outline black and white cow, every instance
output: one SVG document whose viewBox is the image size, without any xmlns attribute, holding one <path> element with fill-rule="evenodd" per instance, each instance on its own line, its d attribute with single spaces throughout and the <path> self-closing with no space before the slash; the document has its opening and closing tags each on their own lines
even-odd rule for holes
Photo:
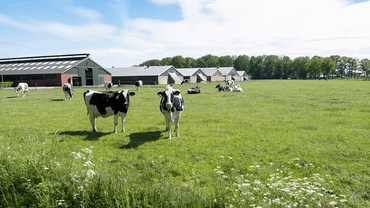
<svg viewBox="0 0 370 208">
<path fill-rule="evenodd" d="M 221 92 L 225 91 L 225 87 L 220 85 L 221 84 L 217 84 L 215 88 L 219 88 L 217 89 Z"/>
<path fill-rule="evenodd" d="M 96 126 L 96 118 L 101 116 L 105 118 L 110 116 L 114 114 L 114 132 L 117 133 L 118 118 L 120 115 L 122 122 L 122 132 L 125 132 L 124 126 L 125 118 L 127 114 L 129 106 L 129 99 L 130 95 L 133 96 L 136 94 L 134 92 L 130 92 L 126 89 L 121 91 L 113 91 L 103 92 L 93 91 L 89 90 L 84 93 L 84 98 L 86 106 L 88 111 L 87 114 L 90 114 L 90 119 L 93 130 L 95 132 L 97 131 Z"/>
<path fill-rule="evenodd" d="M 166 131 L 168 131 L 168 139 L 171 139 L 171 122 L 175 122 L 175 127 L 174 131 L 176 132 L 176 136 L 179 137 L 179 123 L 181 116 L 181 114 L 184 110 L 184 101 L 181 95 L 179 90 L 173 89 L 173 85 L 169 85 L 164 89 L 166 90 L 156 93 L 161 97 L 160 106 L 160 110 L 164 116 L 165 117 L 166 125 Z"/>
<path fill-rule="evenodd" d="M 104 87 L 107 89 L 105 90 L 112 90 L 113 84 L 111 82 L 107 81 L 104 83 Z"/>
<path fill-rule="evenodd" d="M 200 91 L 200 87 L 198 86 L 194 87 L 196 88 L 191 88 L 188 90 L 188 94 L 198 94 L 202 91 Z"/>
<path fill-rule="evenodd" d="M 73 96 L 73 91 L 72 87 L 70 83 L 64 83 L 63 87 L 63 91 L 65 94 L 65 100 L 66 102 L 68 95 L 69 97 L 69 99 L 70 101 Z"/>
<path fill-rule="evenodd" d="M 184 79 L 181 83 L 181 85 L 185 84 L 187 84 L 185 83 L 190 84 L 190 80 L 188 79 Z"/>
<path fill-rule="evenodd" d="M 142 84 L 143 84 L 142 80 L 139 80 L 135 82 L 135 86 L 137 86 L 137 90 L 141 90 L 139 89 L 142 88 Z"/>
<path fill-rule="evenodd" d="M 243 91 L 241 87 L 239 83 L 238 85 L 234 87 L 233 92 L 243 92 Z"/>
<path fill-rule="evenodd" d="M 22 95 L 23 98 L 25 95 L 25 93 L 26 91 L 29 96 L 29 91 L 28 84 L 26 83 L 20 82 L 22 83 L 19 83 L 17 87 L 16 86 L 15 91 L 18 97 L 19 97 L 19 93 L 23 94 Z"/>
<path fill-rule="evenodd" d="M 229 86 L 230 87 L 234 85 L 234 81 L 232 80 L 226 80 L 225 83 L 226 81 L 226 86 Z"/>
</svg>

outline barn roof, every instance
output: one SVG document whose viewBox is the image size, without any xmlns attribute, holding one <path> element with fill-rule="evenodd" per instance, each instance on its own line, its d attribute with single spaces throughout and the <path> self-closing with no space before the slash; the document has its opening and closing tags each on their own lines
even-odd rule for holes
<svg viewBox="0 0 370 208">
<path fill-rule="evenodd" d="M 247 73 L 244 71 L 237 71 L 237 72 L 239 76 L 243 76 Z"/>
<path fill-rule="evenodd" d="M 218 72 L 216 71 L 220 71 L 216 68 L 200 68 L 201 71 L 205 74 L 207 75 L 205 76 L 212 76 L 216 74 Z"/>
<path fill-rule="evenodd" d="M 216 68 L 221 72 L 221 74 L 225 76 L 225 75 L 229 75 L 230 72 L 234 70 L 236 71 L 234 67 L 220 67 Z"/>
<path fill-rule="evenodd" d="M 6 58 L 0 59 L 0 74 L 7 75 L 35 74 L 62 74 L 67 71 L 84 61 L 88 59 L 90 54 L 68 54 L 66 55 L 61 55 L 39 56 L 28 57 L 10 58 Z M 100 65 L 95 62 L 98 66 Z"/>
<path fill-rule="evenodd" d="M 182 76 L 191 76 L 198 70 L 200 69 L 198 68 L 177 68 L 178 71 L 182 74 L 184 75 Z"/>
<path fill-rule="evenodd" d="M 106 68 L 107 72 L 108 70 L 112 75 L 112 77 L 133 76 L 159 76 L 168 70 L 172 68 L 178 71 L 177 69 L 176 69 L 172 66 L 141 66 L 139 67 L 124 67 Z M 178 72 L 181 74 L 183 73 Z"/>
</svg>

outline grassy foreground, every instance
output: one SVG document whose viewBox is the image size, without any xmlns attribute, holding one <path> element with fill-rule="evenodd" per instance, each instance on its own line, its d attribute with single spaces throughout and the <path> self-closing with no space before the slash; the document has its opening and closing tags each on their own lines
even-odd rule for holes
<svg viewBox="0 0 370 208">
<path fill-rule="evenodd" d="M 155 94 L 163 90 L 166 85 L 146 86 L 138 92 L 134 86 L 124 87 L 137 94 L 130 98 L 130 106 L 125 125 L 126 132 L 113 133 L 113 117 L 97 119 L 97 132 L 93 134 L 82 94 L 87 88 L 75 88 L 74 99 L 65 102 L 62 88 L 31 90 L 29 96 L 17 98 L 13 90 L 0 90 L 0 207 L 370 207 L 370 165 L 369 160 L 370 146 L 369 142 L 370 124 L 369 82 L 341 80 L 318 81 L 314 80 L 274 80 L 258 81 L 241 82 L 244 93 L 225 92 L 217 92 L 216 83 L 199 84 L 202 94 L 187 95 L 186 90 L 197 85 L 176 85 L 174 89 L 180 89 L 185 101 L 185 109 L 180 122 L 180 136 L 167 140 L 164 118 L 159 110 L 160 97 Z"/>
</svg>

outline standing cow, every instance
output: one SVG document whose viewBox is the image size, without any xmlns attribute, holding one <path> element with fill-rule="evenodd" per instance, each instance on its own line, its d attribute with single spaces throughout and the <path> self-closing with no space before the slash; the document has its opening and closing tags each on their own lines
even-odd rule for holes
<svg viewBox="0 0 370 208">
<path fill-rule="evenodd" d="M 64 83 L 63 87 L 63 91 L 65 94 L 65 102 L 67 99 L 69 95 L 69 99 L 70 101 L 73 96 L 73 91 L 72 87 L 70 83 Z"/>
<path fill-rule="evenodd" d="M 15 91 L 18 97 L 19 97 L 19 93 L 23 94 L 22 95 L 23 98 L 25 95 L 25 93 L 26 91 L 29 96 L 29 91 L 28 84 L 26 83 L 20 82 L 22 83 L 19 83 L 17 87 L 16 86 Z"/>
<path fill-rule="evenodd" d="M 225 81 L 226 83 L 227 88 L 228 87 L 232 87 L 234 85 L 234 81 L 232 80 L 227 80 Z"/>
<path fill-rule="evenodd" d="M 86 106 L 88 111 L 87 114 L 90 114 L 90 119 L 92 127 L 94 132 L 97 132 L 96 125 L 96 118 L 101 116 L 105 118 L 110 116 L 114 114 L 114 132 L 117 133 L 118 118 L 120 115 L 122 122 L 122 132 L 125 132 L 124 126 L 125 118 L 127 114 L 129 106 L 129 99 L 130 95 L 133 96 L 136 94 L 134 92 L 130 92 L 126 89 L 127 90 L 118 91 L 98 92 L 89 90 L 84 93 L 84 98 Z"/>
<path fill-rule="evenodd" d="M 168 139 L 171 139 L 171 121 L 175 123 L 175 127 L 174 131 L 176 132 L 176 136 L 179 137 L 179 123 L 181 116 L 182 111 L 183 113 L 184 107 L 184 101 L 181 95 L 179 90 L 173 89 L 173 85 L 168 85 L 165 89 L 164 91 L 156 93 L 161 97 L 160 106 L 160 110 L 164 116 L 165 117 L 166 125 L 166 131 L 168 131 Z"/>
<path fill-rule="evenodd" d="M 142 84 L 143 84 L 141 80 L 139 80 L 135 82 L 135 86 L 137 86 L 137 90 L 141 90 L 139 89 L 142 88 Z"/>
<path fill-rule="evenodd" d="M 107 89 L 105 90 L 112 90 L 113 84 L 111 82 L 107 81 L 104 83 L 104 87 Z"/>
</svg>

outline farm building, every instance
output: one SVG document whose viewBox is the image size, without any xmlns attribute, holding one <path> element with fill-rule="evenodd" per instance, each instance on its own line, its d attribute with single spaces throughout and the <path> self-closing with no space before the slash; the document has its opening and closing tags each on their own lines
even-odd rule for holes
<svg viewBox="0 0 370 208">
<path fill-rule="evenodd" d="M 217 68 L 200 68 L 201 71 L 205 74 L 207 78 L 207 82 L 221 81 L 225 81 L 225 78 Z"/>
<path fill-rule="evenodd" d="M 240 81 L 239 76 L 235 68 L 233 67 L 217 67 L 217 68 L 225 78 L 223 79 L 229 80 Z"/>
<path fill-rule="evenodd" d="M 184 81 L 186 79 L 187 79 L 192 83 L 203 83 L 207 82 L 206 74 L 198 68 L 177 68 L 177 69 L 183 76 Z"/>
<path fill-rule="evenodd" d="M 240 81 L 249 81 L 250 80 L 250 76 L 244 71 L 237 71 L 238 75 L 239 75 Z"/>
<path fill-rule="evenodd" d="M 30 86 L 62 86 L 64 83 L 73 81 L 73 85 L 76 86 L 97 85 L 102 84 L 106 81 L 111 81 L 111 74 L 89 57 L 90 54 L 68 54 L 66 55 L 35 56 L 33 57 L 6 58 L 0 59 L 0 74 L 3 82 L 13 82 L 13 86 L 15 86 L 20 82 L 26 82 Z"/>
<path fill-rule="evenodd" d="M 183 76 L 175 67 L 171 66 L 142 66 L 138 67 L 128 67 L 106 68 L 112 75 L 112 80 L 113 84 L 117 84 L 119 85 L 124 84 L 133 85 L 138 80 L 142 80 L 144 84 L 179 84 L 183 81 Z"/>
</svg>

